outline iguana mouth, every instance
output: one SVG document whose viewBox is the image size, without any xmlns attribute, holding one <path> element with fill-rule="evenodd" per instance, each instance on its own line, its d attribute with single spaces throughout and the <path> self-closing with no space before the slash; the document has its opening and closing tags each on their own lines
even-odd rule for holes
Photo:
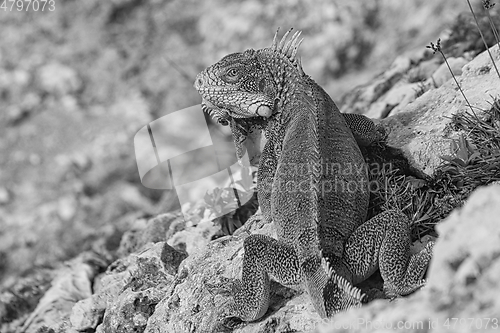
<svg viewBox="0 0 500 333">
<path fill-rule="evenodd" d="M 197 89 L 200 94 L 203 95 L 210 95 L 212 96 L 218 94 L 220 95 L 230 93 L 237 92 L 239 91 L 235 88 L 221 87 L 198 87 Z"/>
<path fill-rule="evenodd" d="M 266 103 L 261 101 L 250 104 L 247 109 L 246 113 L 242 111 L 232 111 L 218 106 L 206 99 L 207 98 L 202 97 L 202 110 L 212 116 L 217 121 L 225 126 L 229 123 L 229 118 L 245 118 L 260 117 L 269 118 L 273 113 L 273 108 Z"/>
</svg>

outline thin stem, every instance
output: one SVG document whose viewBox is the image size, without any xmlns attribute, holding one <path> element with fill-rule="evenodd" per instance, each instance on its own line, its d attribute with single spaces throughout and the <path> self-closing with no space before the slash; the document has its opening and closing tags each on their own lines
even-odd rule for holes
<svg viewBox="0 0 500 333">
<path fill-rule="evenodd" d="M 490 24 L 492 30 L 498 46 L 500 51 L 500 38 L 498 32 L 489 12 L 489 9 L 485 9 L 489 20 Z"/>
<path fill-rule="evenodd" d="M 170 64 L 174 69 L 175 70 L 188 82 L 191 83 L 193 82 L 192 77 L 195 77 L 188 74 L 172 60 L 167 56 L 165 55 L 164 54 L 162 58 Z"/>
<path fill-rule="evenodd" d="M 478 118 L 471 105 L 465 95 L 452 70 L 443 52 L 439 49 L 439 51 L 443 58 L 454 80 L 465 100 L 467 104 L 471 110 L 476 119 L 478 119 Z"/>
<path fill-rule="evenodd" d="M 470 10 L 473 15 L 475 21 L 484 44 L 489 55 L 492 61 L 494 67 L 496 71 L 499 78 L 500 78 L 500 73 L 495 63 L 495 61 L 489 49 L 483 34 L 480 28 L 479 23 L 469 0 L 467 0 Z"/>
</svg>

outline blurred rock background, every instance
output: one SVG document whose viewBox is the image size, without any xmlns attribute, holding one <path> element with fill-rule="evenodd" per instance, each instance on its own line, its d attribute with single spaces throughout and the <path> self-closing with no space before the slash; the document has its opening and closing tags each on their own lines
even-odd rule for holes
<svg viewBox="0 0 500 333">
<path fill-rule="evenodd" d="M 459 13 L 466 10 L 466 1 L 441 0 L 316 1 L 289 0 L 277 2 L 258 0 L 236 2 L 225 0 L 194 1 L 126 0 L 100 1 L 96 0 L 76 1 L 56 1 L 54 11 L 0 11 L 0 290 L 8 289 L 19 277 L 30 273 L 34 267 L 49 268 L 86 250 L 97 247 L 116 249 L 123 233 L 131 228 L 138 218 L 169 211 L 178 204 L 169 192 L 146 189 L 141 185 L 134 157 L 133 138 L 136 132 L 147 123 L 168 113 L 199 103 L 200 98 L 192 86 L 196 73 L 228 53 L 269 46 L 277 27 L 303 30 L 304 42 L 301 49 L 304 69 L 337 100 L 352 89 L 388 67 L 398 55 L 420 54 L 428 43 L 435 40 L 448 28 Z"/>
</svg>

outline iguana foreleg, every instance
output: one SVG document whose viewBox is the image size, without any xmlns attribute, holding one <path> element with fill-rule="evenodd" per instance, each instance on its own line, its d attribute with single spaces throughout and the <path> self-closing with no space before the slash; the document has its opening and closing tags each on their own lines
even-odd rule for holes
<svg viewBox="0 0 500 333">
<path fill-rule="evenodd" d="M 246 238 L 243 245 L 245 250 L 242 272 L 242 279 L 232 279 L 231 283 L 237 286 L 232 288 L 233 299 L 228 307 L 231 309 L 231 316 L 238 317 L 245 321 L 251 321 L 256 320 L 263 316 L 267 310 L 269 305 L 270 283 L 269 277 L 270 275 L 278 282 L 285 285 L 298 285 L 301 281 L 301 276 L 298 258 L 294 249 L 269 236 L 254 234 Z M 226 278 L 222 282 L 218 284 L 209 285 L 211 290 L 217 290 L 222 294 L 221 290 L 226 290 L 229 284 Z"/>
</svg>

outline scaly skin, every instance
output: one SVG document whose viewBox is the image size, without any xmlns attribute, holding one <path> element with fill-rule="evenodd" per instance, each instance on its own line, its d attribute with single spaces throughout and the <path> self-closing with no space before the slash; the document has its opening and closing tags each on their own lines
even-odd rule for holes
<svg viewBox="0 0 500 333">
<path fill-rule="evenodd" d="M 246 321 L 258 320 L 267 311 L 269 300 L 269 276 L 286 285 L 303 284 L 308 292 L 315 308 L 323 318 L 351 307 L 361 306 L 362 293 L 352 285 L 365 279 L 379 267 L 385 282 L 384 287 L 389 295 L 405 295 L 424 285 L 421 278 L 429 260 L 432 244 L 417 255 L 410 258 L 409 251 L 410 242 L 408 221 L 400 212 L 388 211 L 364 223 L 369 199 L 367 169 L 357 143 L 366 144 L 383 137 L 384 132 L 364 116 L 343 116 L 325 91 L 304 73 L 296 56 L 299 33 L 294 34 L 288 42 L 286 33 L 280 43 L 275 39 L 271 48 L 228 55 L 198 75 L 195 85 L 203 99 L 202 108 L 223 124 L 230 124 L 239 158 L 244 151 L 245 140 L 250 136 L 257 136 L 263 128 L 267 139 L 259 163 L 257 188 L 259 201 L 265 221 L 276 223 L 277 239 L 262 235 L 251 235 L 244 242 L 245 254 L 241 281 L 226 279 L 210 288 L 232 295 L 234 300 L 223 312 L 223 316 L 236 316 Z"/>
</svg>

